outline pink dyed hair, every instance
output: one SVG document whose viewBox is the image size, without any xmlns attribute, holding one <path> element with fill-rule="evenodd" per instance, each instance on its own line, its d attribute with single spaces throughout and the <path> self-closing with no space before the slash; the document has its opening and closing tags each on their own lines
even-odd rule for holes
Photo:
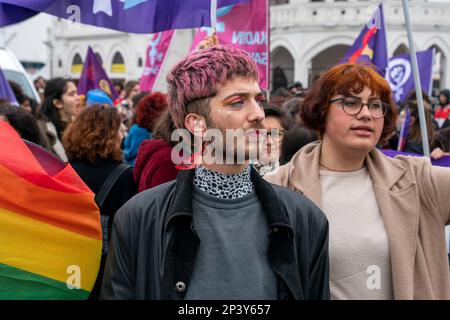
<svg viewBox="0 0 450 320">
<path fill-rule="evenodd" d="M 188 113 L 196 113 L 207 116 L 209 109 L 209 99 L 217 94 L 217 85 L 232 79 L 237 76 L 240 76 L 258 81 L 258 73 L 256 64 L 248 54 L 241 49 L 233 47 L 229 45 L 218 45 L 212 47 L 193 52 L 177 64 L 167 76 L 168 88 L 167 101 L 176 127 L 180 128 L 184 128 L 184 120 Z"/>
</svg>

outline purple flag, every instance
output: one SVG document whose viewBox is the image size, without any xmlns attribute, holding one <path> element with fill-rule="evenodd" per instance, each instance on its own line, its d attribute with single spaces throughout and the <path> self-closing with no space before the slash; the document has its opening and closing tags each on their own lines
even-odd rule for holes
<svg viewBox="0 0 450 320">
<path fill-rule="evenodd" d="M 410 54 L 402 54 L 394 57 L 390 59 L 386 74 L 385 76 L 390 85 L 394 95 L 395 100 L 397 104 L 401 104 L 405 102 L 408 96 L 415 88 L 413 73 Z M 422 89 L 429 94 L 431 94 L 432 82 L 432 73 L 434 50 L 430 48 L 429 50 L 417 52 L 417 59 Z"/>
<path fill-rule="evenodd" d="M 174 34 L 174 30 L 167 30 L 169 31 L 160 32 L 153 35 L 146 52 L 146 62 L 144 70 L 142 76 L 140 80 L 140 90 L 143 91 L 151 92 L 159 74 L 160 69 L 163 64 L 169 48 L 172 39 Z"/>
<path fill-rule="evenodd" d="M 3 72 L 0 67 L 0 99 L 4 99 L 9 101 L 12 104 L 17 106 L 19 105 L 15 96 Z"/>
<path fill-rule="evenodd" d="M 173 29 L 192 28 L 211 25 L 210 9 L 212 0 L 83 0 L 0 0 L 1 9 L 0 14 L 0 27 L 24 20 L 37 12 L 43 12 L 76 22 L 132 33 L 153 33 Z M 247 2 L 251 0 L 217 0 L 217 8 Z"/>
<path fill-rule="evenodd" d="M 406 147 L 408 135 L 409 133 L 409 128 L 411 121 L 411 114 L 409 108 L 405 108 L 405 117 L 403 122 L 402 125 L 399 138 L 397 150 L 400 151 L 404 151 Z"/>
<path fill-rule="evenodd" d="M 386 155 L 392 158 L 393 158 L 400 155 L 403 156 L 424 157 L 423 155 L 413 153 L 403 152 L 387 149 L 381 149 L 380 151 L 384 153 Z M 450 167 L 450 156 L 445 156 L 441 158 L 436 160 L 432 159 L 431 160 L 432 165 L 446 167 Z"/>
<path fill-rule="evenodd" d="M 113 99 L 117 99 L 118 95 L 114 87 L 100 63 L 97 57 L 91 47 L 88 47 L 88 51 L 80 79 L 78 83 L 78 93 L 86 96 L 88 91 L 94 89 L 99 89 L 105 92 L 110 95 Z"/>
<path fill-rule="evenodd" d="M 386 37 L 386 30 L 384 18 L 383 7 L 381 3 L 352 46 L 346 53 L 341 63 L 347 62 L 352 63 L 363 62 L 370 63 L 375 66 L 380 74 L 384 76 L 388 63 L 388 57 Z"/>
<path fill-rule="evenodd" d="M 18 7 L 15 5 L 1 3 L 4 1 L 0 1 L 0 27 L 9 25 L 17 23 L 32 17 L 38 14 L 39 12 L 25 8 Z"/>
</svg>

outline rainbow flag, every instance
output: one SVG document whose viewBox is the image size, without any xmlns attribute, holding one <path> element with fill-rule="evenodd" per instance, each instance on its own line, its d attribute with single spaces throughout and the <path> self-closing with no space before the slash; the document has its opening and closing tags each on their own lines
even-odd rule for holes
<svg viewBox="0 0 450 320">
<path fill-rule="evenodd" d="M 65 300 L 86 299 L 93 287 L 99 269 L 102 245 L 102 240 L 99 210 L 94 201 L 94 195 L 78 176 L 71 166 L 62 162 L 44 149 L 32 144 L 26 144 L 7 122 L 0 121 L 0 300 L 9 299 L 19 300 L 26 299 L 42 300 L 47 299 Z"/>
</svg>

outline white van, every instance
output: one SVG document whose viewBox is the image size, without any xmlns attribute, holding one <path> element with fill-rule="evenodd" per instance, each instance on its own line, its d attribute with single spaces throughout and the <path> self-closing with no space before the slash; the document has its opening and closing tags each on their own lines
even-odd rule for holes
<svg viewBox="0 0 450 320">
<path fill-rule="evenodd" d="M 41 102 L 39 95 L 36 90 L 33 84 L 25 70 L 19 61 L 12 52 L 8 49 L 4 47 L 0 47 L 0 67 L 5 75 L 6 79 L 18 83 L 22 87 L 24 94 L 34 99 L 40 104 Z"/>
</svg>

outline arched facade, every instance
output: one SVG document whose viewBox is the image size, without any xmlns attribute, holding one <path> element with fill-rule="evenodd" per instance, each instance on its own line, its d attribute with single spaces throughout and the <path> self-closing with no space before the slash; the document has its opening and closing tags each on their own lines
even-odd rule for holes
<svg viewBox="0 0 450 320">
<path fill-rule="evenodd" d="M 121 52 L 119 51 L 115 51 L 117 52 L 114 52 L 111 62 L 110 72 L 113 73 L 125 73 L 126 71 L 126 66 L 124 58 Z"/>
<path fill-rule="evenodd" d="M 80 75 L 82 70 L 84 58 L 83 60 L 82 55 L 82 51 L 79 47 L 75 47 L 70 54 L 69 57 L 68 61 L 70 61 L 70 65 L 67 65 L 68 71 L 71 75 L 76 77 Z"/>
<path fill-rule="evenodd" d="M 324 51 L 334 62 L 342 52 L 336 49 L 352 45 L 367 20 L 368 1 L 358 0 L 339 1 L 335 0 L 314 1 L 307 0 L 289 0 L 287 4 L 272 0 L 271 13 L 271 28 L 270 43 L 272 60 L 271 67 L 276 63 L 279 47 L 288 52 L 292 58 L 287 60 L 288 68 L 293 75 L 291 81 L 300 81 L 307 87 L 312 75 L 319 65 L 325 65 L 324 57 L 320 55 Z M 54 43 L 53 58 L 55 76 L 68 76 L 79 77 L 79 74 L 71 74 L 71 64 L 74 53 L 78 52 L 83 59 L 87 48 L 87 44 L 95 45 L 94 51 L 102 55 L 105 70 L 112 79 L 137 79 L 141 76 L 142 70 L 137 63 L 140 56 L 145 61 L 145 53 L 148 42 L 148 35 L 136 35 L 116 32 L 105 29 L 73 30 L 56 27 L 64 22 L 55 22 L 56 26 L 50 31 L 55 33 L 50 41 Z M 413 24 L 415 46 L 417 50 L 425 50 L 433 46 L 440 49 L 442 59 L 441 68 L 448 68 L 450 55 L 450 20 L 441 18 L 450 16 L 450 6 L 446 3 L 432 3 L 425 0 L 410 1 L 410 11 Z M 402 15 L 401 1 L 396 0 L 383 0 L 387 30 L 387 41 L 389 58 L 402 44 L 408 47 L 408 40 Z M 185 56 L 191 45 L 193 30 L 177 30 L 173 46 L 171 47 L 156 86 L 159 90 L 166 90 L 165 77 L 175 63 Z M 120 52 L 125 62 L 126 72 L 111 72 L 113 54 Z M 450 88 L 450 77 L 443 74 L 438 86 Z M 57 66 L 58 58 L 62 58 L 63 68 Z"/>
<path fill-rule="evenodd" d="M 395 56 L 403 54 L 405 54 L 409 53 L 409 49 L 407 45 L 403 43 L 400 43 L 393 52 L 392 57 Z"/>
<path fill-rule="evenodd" d="M 313 82 L 315 78 L 319 76 L 320 74 L 328 69 L 333 66 L 339 63 L 349 48 L 348 45 L 339 44 L 327 48 L 320 52 L 315 56 L 311 60 L 311 68 L 309 69 L 308 80 L 308 87 Z"/>
<path fill-rule="evenodd" d="M 294 79 L 294 72 L 295 68 L 293 55 L 283 46 L 279 46 L 272 50 L 271 55 L 271 70 L 270 68 L 271 79 L 270 81 L 272 86 L 273 77 L 275 68 L 281 68 L 283 72 L 286 77 L 289 84 L 293 83 Z"/>
<path fill-rule="evenodd" d="M 276 48 L 281 44 L 290 51 L 294 59 L 294 81 L 300 81 L 306 86 L 317 73 L 337 62 L 342 56 L 346 46 L 351 46 L 367 21 L 367 2 L 360 0 L 345 1 L 326 0 L 322 1 L 294 0 L 285 5 L 274 5 L 271 9 L 271 48 Z M 437 17 L 447 12 L 450 14 L 450 7 L 446 4 L 431 3 L 424 0 L 418 0 L 410 3 L 411 18 L 413 23 L 415 50 L 425 50 L 432 46 L 440 48 L 443 63 L 440 64 L 441 76 L 438 86 L 450 88 L 450 76 L 446 77 L 443 71 L 449 65 L 447 61 L 450 56 L 450 24 Z M 402 5 L 400 1 L 384 0 L 384 6 L 385 20 L 387 28 L 387 39 L 388 57 L 408 52 L 408 39 L 402 15 Z M 335 16 L 340 12 L 342 16 Z"/>
</svg>

